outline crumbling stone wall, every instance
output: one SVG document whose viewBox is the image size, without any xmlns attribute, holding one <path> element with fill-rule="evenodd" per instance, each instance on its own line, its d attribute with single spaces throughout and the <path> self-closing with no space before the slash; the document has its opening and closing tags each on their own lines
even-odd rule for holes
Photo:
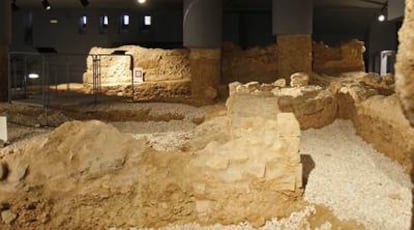
<svg viewBox="0 0 414 230">
<path fill-rule="evenodd" d="M 103 48 L 95 47 L 90 50 L 90 54 L 110 54 L 117 50 L 123 50 L 134 57 L 133 67 L 135 68 L 139 67 L 144 69 L 145 82 L 154 82 L 180 80 L 187 80 L 191 78 L 190 74 L 189 51 L 185 49 L 168 50 L 158 49 L 149 49 L 136 46 L 123 46 L 115 48 Z M 107 57 L 103 56 L 101 59 L 101 83 L 104 85 L 118 85 L 124 83 L 131 83 L 131 63 L 129 57 L 117 56 L 111 56 Z M 92 76 L 93 66 L 92 59 L 90 56 L 87 61 L 87 70 L 84 76 L 84 83 L 92 84 L 93 80 Z"/>
<path fill-rule="evenodd" d="M 222 83 L 227 84 L 236 81 L 244 83 L 247 83 L 253 80 L 266 83 L 270 83 L 277 80 L 279 71 L 278 60 L 278 48 L 276 43 L 265 47 L 259 47 L 243 50 L 239 47 L 231 43 L 227 43 L 223 46 L 222 69 Z"/>
<path fill-rule="evenodd" d="M 218 96 L 218 87 L 220 83 L 221 73 L 221 49 L 190 49 L 190 58 L 191 85 L 192 97 L 193 103 L 199 105 L 212 104 Z"/>
<path fill-rule="evenodd" d="M 338 111 L 337 118 L 344 119 L 348 119 L 352 121 L 357 132 L 365 141 L 373 145 L 378 151 L 399 162 L 408 172 L 412 170 L 412 159 L 414 151 L 414 128 L 410 127 L 408 120 L 404 117 L 400 102 L 397 95 L 390 93 L 393 86 L 391 79 L 383 78 L 372 74 L 360 73 L 356 73 L 347 77 L 331 80 L 330 90 L 335 93 L 338 103 Z"/>
<path fill-rule="evenodd" d="M 335 95 L 330 90 L 322 88 L 318 86 L 311 86 L 307 85 L 295 87 L 286 87 L 286 85 L 281 83 L 285 79 L 276 81 L 272 84 L 260 84 L 256 82 L 252 82 L 244 85 L 238 82 L 230 84 L 230 95 L 238 94 L 251 95 L 263 95 L 268 96 L 277 103 L 280 110 L 287 113 L 294 113 L 299 122 L 302 129 L 316 128 L 320 128 L 332 123 L 336 119 L 337 109 L 337 103 Z"/>
<path fill-rule="evenodd" d="M 231 133 L 228 142 L 212 141 L 204 148 L 196 153 L 189 166 L 195 166 L 200 174 L 195 175 L 194 185 L 195 190 L 196 206 L 200 220 L 211 222 L 214 219 L 230 218 L 238 222 L 246 219 L 258 226 L 263 225 L 265 220 L 282 213 L 283 208 L 293 208 L 289 203 L 300 197 L 302 185 L 302 167 L 299 154 L 300 128 L 298 123 L 293 114 L 287 113 L 280 113 L 276 100 L 272 97 L 253 95 L 243 95 L 237 94 L 230 97 L 227 103 L 228 112 L 226 130 Z"/>
<path fill-rule="evenodd" d="M 403 24 L 399 34 L 400 45 L 398 50 L 396 68 L 396 89 L 401 101 L 405 116 L 406 116 L 412 126 L 414 127 L 414 59 L 414 11 L 414 0 L 406 0 L 405 7 L 405 16 Z"/>
<path fill-rule="evenodd" d="M 285 78 L 289 82 L 289 76 L 297 72 L 304 72 L 310 74 L 312 71 L 312 39 L 310 35 L 278 35 L 277 38 L 277 42 L 279 49 L 279 74 L 281 78 Z"/>
<path fill-rule="evenodd" d="M 363 54 L 365 51 L 364 43 L 357 40 L 353 40 L 342 44 L 337 47 L 330 47 L 322 43 L 313 42 L 313 71 L 320 74 L 337 75 L 341 73 L 350 72 L 354 72 L 365 71 L 365 65 L 363 57 Z"/>
<path fill-rule="evenodd" d="M 124 46 L 112 49 L 93 47 L 89 54 L 110 54 L 117 50 L 124 50 L 133 57 L 134 62 L 132 64 L 130 57 L 118 56 L 102 56 L 100 64 L 101 66 L 101 75 L 102 93 L 111 96 L 119 96 L 132 98 L 136 101 L 176 101 L 180 102 L 190 100 L 191 96 L 191 81 L 190 54 L 189 50 L 185 49 L 166 50 L 160 49 L 148 49 L 137 46 Z M 88 57 L 87 62 L 87 71 L 84 73 L 83 80 L 86 89 L 92 90 L 93 78 L 93 66 L 92 57 Z M 142 68 L 144 73 L 144 83 L 134 81 L 134 90 L 131 86 L 132 82 L 132 72 L 134 68 Z"/>
<path fill-rule="evenodd" d="M 90 54 L 110 54 L 117 50 L 125 50 L 134 57 L 133 67 L 143 68 L 144 74 L 144 83 L 135 83 L 134 90 L 127 86 L 131 84 L 132 72 L 131 63 L 129 57 L 115 56 L 101 57 L 101 83 L 103 87 L 103 92 L 107 95 L 125 96 L 140 101 L 183 101 L 187 101 L 191 98 L 193 103 L 200 104 L 213 103 L 219 94 L 219 83 L 225 84 L 235 81 L 246 83 L 253 80 L 267 83 L 271 83 L 280 78 L 290 81 L 290 75 L 299 71 L 308 74 L 312 73 L 312 51 L 313 49 L 314 68 L 323 73 L 354 71 L 363 69 L 363 43 L 356 41 L 346 43 L 339 48 L 331 48 L 311 42 L 311 37 L 307 35 L 296 35 L 294 36 L 279 36 L 277 43 L 261 48 L 254 48 L 246 50 L 231 44 L 225 44 L 222 50 L 180 49 L 172 50 L 148 49 L 137 46 L 125 46 L 109 49 L 96 47 L 91 49 Z M 87 61 L 87 69 L 83 79 L 85 84 L 90 87 L 93 82 L 93 65 L 91 56 Z"/>
</svg>

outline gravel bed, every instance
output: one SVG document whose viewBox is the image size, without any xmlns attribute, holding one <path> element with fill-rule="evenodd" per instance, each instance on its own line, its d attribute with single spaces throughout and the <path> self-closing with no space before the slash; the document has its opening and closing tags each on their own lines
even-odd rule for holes
<svg viewBox="0 0 414 230">
<path fill-rule="evenodd" d="M 310 173 L 305 192 L 305 199 L 311 203 L 320 204 L 330 207 L 340 220 L 353 219 L 361 223 L 368 229 L 406 230 L 410 229 L 412 210 L 412 184 L 409 177 L 400 165 L 376 151 L 355 134 L 352 122 L 339 120 L 333 124 L 320 130 L 310 130 L 303 132 L 301 140 L 301 155 L 310 155 L 315 164 L 315 168 Z"/>
<path fill-rule="evenodd" d="M 260 228 L 256 228 L 252 226 L 248 223 L 241 223 L 238 225 L 228 225 L 226 226 L 218 224 L 211 226 L 201 226 L 197 224 L 175 225 L 168 226 L 160 229 L 161 230 L 253 230 L 257 229 L 262 230 L 294 230 L 303 229 L 305 230 L 310 229 L 310 225 L 307 218 L 316 212 L 315 206 L 306 206 L 302 211 L 293 213 L 288 217 L 280 220 L 276 219 L 267 222 L 264 226 Z M 314 230 L 331 230 L 331 223 L 327 222 L 318 227 Z M 130 228 L 130 230 L 155 230 L 151 228 L 145 228 L 141 229 L 137 228 Z M 121 229 L 113 228 L 109 230 L 119 230 Z"/>
</svg>

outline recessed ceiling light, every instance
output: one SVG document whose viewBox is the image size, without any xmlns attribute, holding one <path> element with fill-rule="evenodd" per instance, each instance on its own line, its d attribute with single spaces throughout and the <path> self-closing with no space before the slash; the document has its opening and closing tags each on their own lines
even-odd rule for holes
<svg viewBox="0 0 414 230">
<path fill-rule="evenodd" d="M 42 6 L 43 4 L 44 9 L 48 11 L 52 9 L 51 5 L 49 4 L 48 0 L 43 0 L 42 2 Z"/>
<path fill-rule="evenodd" d="M 145 0 L 138 0 L 137 1 L 139 4 L 143 4 L 147 1 Z"/>
</svg>

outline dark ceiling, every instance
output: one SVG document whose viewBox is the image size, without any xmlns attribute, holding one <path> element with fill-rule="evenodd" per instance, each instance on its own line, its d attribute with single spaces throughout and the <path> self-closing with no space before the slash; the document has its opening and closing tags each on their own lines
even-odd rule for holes
<svg viewBox="0 0 414 230">
<path fill-rule="evenodd" d="M 143 5 L 137 3 L 137 0 L 89 0 L 90 4 L 88 7 L 97 8 L 129 8 L 150 7 L 148 8 L 157 7 L 182 7 L 182 0 L 149 0 Z M 314 0 L 316 7 L 347 7 L 370 8 L 382 8 L 387 0 Z M 272 0 L 223 0 L 224 6 L 227 9 L 270 9 Z M 55 8 L 80 8 L 82 7 L 79 0 L 49 0 L 50 4 Z M 17 4 L 21 7 L 41 7 L 41 0 L 17 0 Z"/>
</svg>

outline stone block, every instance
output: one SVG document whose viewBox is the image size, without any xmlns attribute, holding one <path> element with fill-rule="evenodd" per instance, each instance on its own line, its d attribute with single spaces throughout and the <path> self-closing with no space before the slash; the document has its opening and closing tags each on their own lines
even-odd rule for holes
<svg viewBox="0 0 414 230">
<path fill-rule="evenodd" d="M 300 137 L 300 126 L 297 120 L 296 119 L 294 114 L 290 113 L 280 113 L 277 115 L 278 129 L 278 133 L 279 137 Z"/>
</svg>

